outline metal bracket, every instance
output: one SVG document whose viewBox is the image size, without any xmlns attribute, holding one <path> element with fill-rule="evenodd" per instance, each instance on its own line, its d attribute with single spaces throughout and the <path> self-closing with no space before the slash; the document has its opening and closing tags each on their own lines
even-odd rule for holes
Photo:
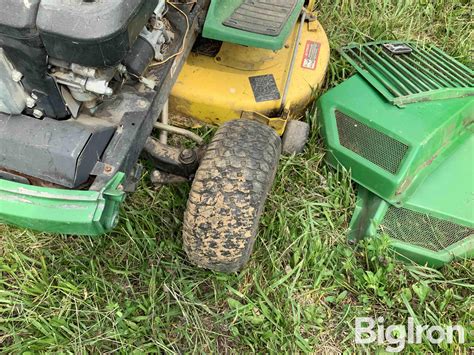
<svg viewBox="0 0 474 355">
<path fill-rule="evenodd" d="M 203 154 L 203 149 L 186 149 L 178 148 L 163 144 L 151 137 L 149 137 L 146 142 L 144 149 L 144 154 L 147 159 L 151 161 L 156 168 L 161 171 L 167 173 L 187 178 L 192 178 L 198 167 Z"/>
<path fill-rule="evenodd" d="M 275 130 L 279 135 L 283 135 L 287 123 L 290 116 L 290 110 L 287 108 L 285 108 L 282 113 L 279 117 L 269 117 L 261 113 L 256 112 L 244 111 L 241 114 L 241 118 L 244 119 L 253 120 L 261 123 L 267 125 Z"/>
</svg>

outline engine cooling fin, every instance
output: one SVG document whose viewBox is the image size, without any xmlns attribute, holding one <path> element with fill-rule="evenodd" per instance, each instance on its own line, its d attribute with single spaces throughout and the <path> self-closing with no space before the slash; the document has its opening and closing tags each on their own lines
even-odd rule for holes
<svg viewBox="0 0 474 355">
<path fill-rule="evenodd" d="M 391 42 L 371 42 L 364 44 L 352 44 L 341 49 L 342 56 L 376 89 L 390 102 L 397 106 L 403 106 L 411 103 L 470 96 L 474 95 L 474 71 L 448 55 L 433 45 L 425 46 L 413 43 Z"/>
</svg>

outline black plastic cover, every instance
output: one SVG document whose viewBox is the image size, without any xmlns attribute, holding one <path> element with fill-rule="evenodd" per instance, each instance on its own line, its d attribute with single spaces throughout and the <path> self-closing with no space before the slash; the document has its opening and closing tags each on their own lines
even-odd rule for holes
<svg viewBox="0 0 474 355">
<path fill-rule="evenodd" d="M 20 173 L 70 188 L 76 188 L 88 181 L 90 175 L 95 165 L 100 159 L 112 136 L 115 132 L 115 128 L 101 120 L 90 117 L 83 120 L 56 121 L 51 119 L 37 120 L 25 115 L 12 116 L 0 113 L 0 168 Z"/>
<path fill-rule="evenodd" d="M 60 94 L 55 81 L 47 75 L 47 54 L 36 27 L 36 21 L 40 0 L 30 0 L 26 1 L 12 0 L 1 0 L 0 17 L 0 45 L 4 50 L 8 58 L 14 65 L 16 70 L 20 71 L 23 75 L 22 83 L 27 91 L 35 94 L 38 98 L 36 108 L 40 109 L 45 115 L 59 119 L 67 118 L 69 114 Z"/>
<path fill-rule="evenodd" d="M 39 6 L 37 20 L 36 22 L 48 54 L 52 57 L 73 63 L 95 67 L 107 67 L 119 64 L 127 54 L 138 36 L 152 15 L 158 3 L 158 0 L 42 0 Z"/>
<path fill-rule="evenodd" d="M 12 36 L 19 36 L 23 37 L 36 32 L 36 17 L 40 0 L 30 0 L 26 1 L 12 0 L 2 0 L 0 7 L 0 32 Z"/>
</svg>

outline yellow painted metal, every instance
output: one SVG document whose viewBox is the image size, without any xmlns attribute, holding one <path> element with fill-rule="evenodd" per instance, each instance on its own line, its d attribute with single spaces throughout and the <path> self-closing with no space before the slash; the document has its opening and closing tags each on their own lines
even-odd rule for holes
<svg viewBox="0 0 474 355">
<path fill-rule="evenodd" d="M 192 53 L 189 57 L 177 80 L 170 97 L 170 109 L 173 114 L 180 116 L 189 117 L 208 123 L 218 125 L 226 121 L 242 117 L 251 113 L 256 113 L 262 117 L 266 117 L 268 124 L 274 128 L 281 135 L 286 127 L 286 118 L 280 118 L 281 100 L 257 102 L 252 89 L 249 78 L 262 75 L 273 75 L 281 96 L 284 90 L 299 26 L 298 22 L 283 49 L 276 51 L 247 47 L 224 42 L 217 56 L 211 57 Z M 312 99 L 314 89 L 318 88 L 323 82 L 328 65 L 330 52 L 328 40 L 325 31 L 317 21 L 304 24 L 301 39 L 298 44 L 298 51 L 290 87 L 285 111 L 291 112 L 291 118 L 298 118 L 304 115 L 305 109 Z M 305 68 L 303 63 L 313 42 L 319 44 L 319 50 L 317 58 L 317 64 L 314 69 Z"/>
<path fill-rule="evenodd" d="M 315 8 L 316 0 L 309 0 L 308 4 L 306 8 L 310 11 L 313 11 Z"/>
<path fill-rule="evenodd" d="M 241 119 L 247 119 L 254 120 L 267 125 L 273 128 L 278 134 L 282 135 L 285 131 L 287 122 L 290 116 L 290 111 L 286 110 L 277 117 L 269 117 L 263 114 L 256 112 L 251 112 L 243 111 L 241 115 Z"/>
</svg>

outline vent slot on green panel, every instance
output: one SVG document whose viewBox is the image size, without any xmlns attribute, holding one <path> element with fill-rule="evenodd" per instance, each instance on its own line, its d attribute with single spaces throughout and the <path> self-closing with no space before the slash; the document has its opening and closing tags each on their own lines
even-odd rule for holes
<svg viewBox="0 0 474 355">
<path fill-rule="evenodd" d="M 394 239 L 398 240 L 437 252 L 445 249 L 452 245 L 465 239 L 474 234 L 474 229 L 443 220 L 421 213 L 416 212 L 406 209 L 390 206 L 381 225 L 382 230 L 389 236 Z"/>
<path fill-rule="evenodd" d="M 459 62 L 433 46 L 423 46 L 410 43 L 390 42 L 375 42 L 373 43 L 349 45 L 341 50 L 342 55 L 356 68 L 359 73 L 393 104 L 400 106 L 415 102 L 454 98 L 474 95 L 474 71 Z M 391 48 L 404 48 L 404 51 L 397 52 Z"/>
<path fill-rule="evenodd" d="M 335 113 L 340 145 L 350 150 L 387 171 L 393 174 L 397 173 L 404 158 L 408 150 L 408 146 L 362 123 L 351 118 L 337 110 Z"/>
</svg>

